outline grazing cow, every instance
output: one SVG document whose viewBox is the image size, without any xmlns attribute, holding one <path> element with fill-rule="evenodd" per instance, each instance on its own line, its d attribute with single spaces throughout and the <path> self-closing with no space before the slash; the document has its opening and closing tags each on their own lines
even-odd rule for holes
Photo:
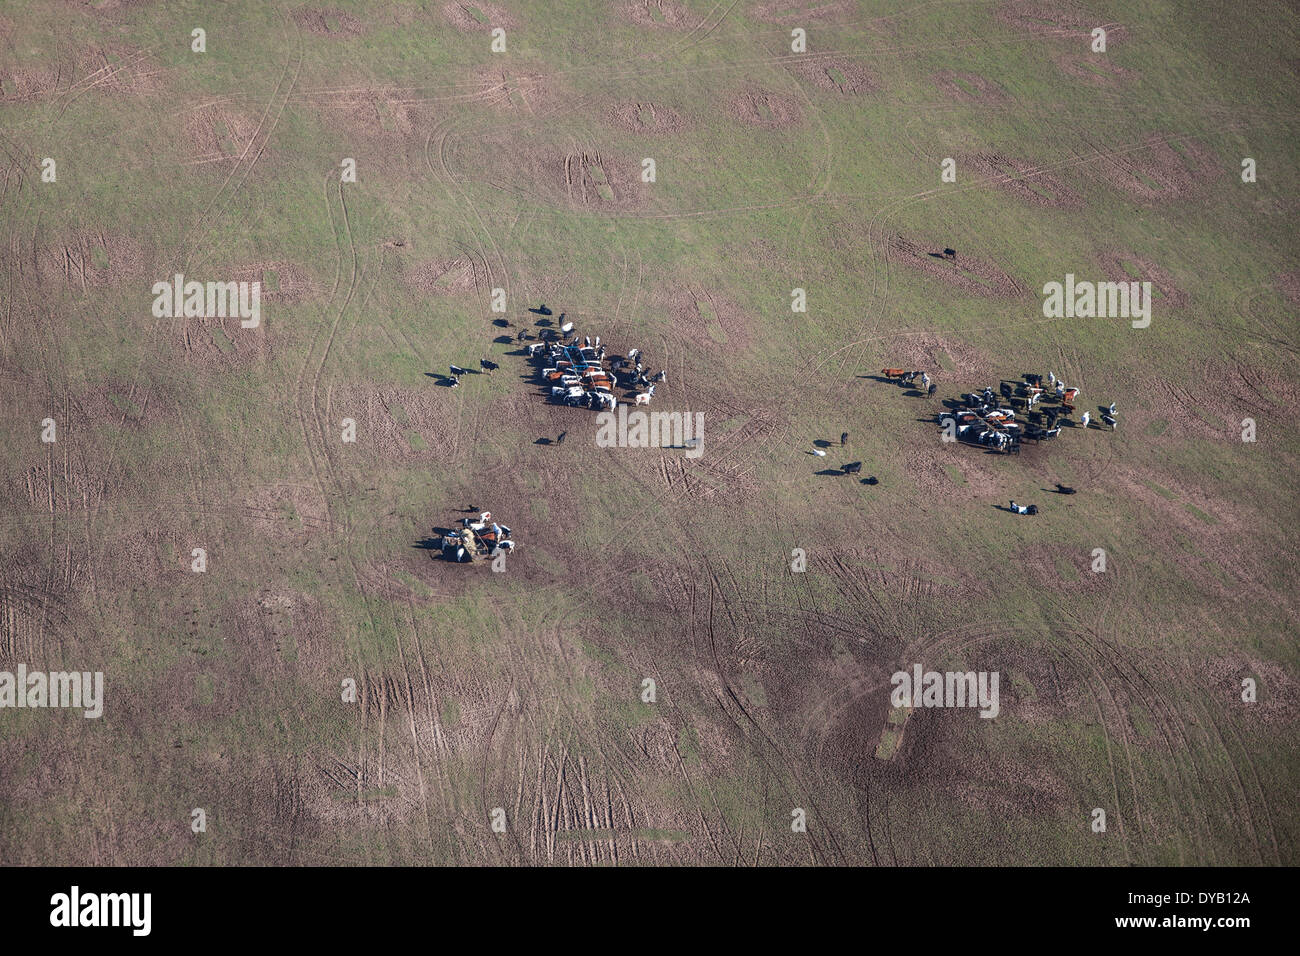
<svg viewBox="0 0 1300 956">
<path fill-rule="evenodd" d="M 661 370 L 653 377 L 652 381 L 656 383 L 666 382 L 666 370 Z"/>
<path fill-rule="evenodd" d="M 905 370 L 900 368 L 886 368 L 881 370 L 881 375 L 890 379 L 900 379 L 905 374 Z"/>
<path fill-rule="evenodd" d="M 635 405 L 648 405 L 650 402 L 652 397 L 649 391 L 635 395 Z"/>
<path fill-rule="evenodd" d="M 943 251 L 945 258 L 955 261 L 956 254 L 954 249 L 950 248 L 945 248 Z"/>
<path fill-rule="evenodd" d="M 846 474 L 859 474 L 862 468 L 862 463 L 860 462 L 855 462 L 849 463 L 843 466 L 843 472 Z"/>
<path fill-rule="evenodd" d="M 490 374 L 499 367 L 499 365 L 485 358 L 480 360 L 481 367 Z"/>
<path fill-rule="evenodd" d="M 457 387 L 460 385 L 458 376 L 454 374 L 450 376 L 449 382 L 449 386 L 453 388 Z"/>
<path fill-rule="evenodd" d="M 1058 399 L 1063 398 L 1065 394 L 1066 388 L 1065 384 L 1058 380 L 1055 384 L 1055 391 Z"/>
<path fill-rule="evenodd" d="M 1117 425 L 1117 419 L 1112 415 L 1103 413 L 1101 417 L 1102 417 L 1103 422 L 1111 427 L 1112 431 L 1116 429 Z"/>
<path fill-rule="evenodd" d="M 922 386 L 928 388 L 931 383 L 928 373 L 922 372 L 921 376 Z"/>
<path fill-rule="evenodd" d="M 937 391 L 937 384 L 930 384 L 927 391 L 927 397 L 933 397 Z"/>
<path fill-rule="evenodd" d="M 874 475 L 865 479 L 863 479 L 863 483 L 870 485 L 874 485 L 878 484 L 878 480 Z"/>
<path fill-rule="evenodd" d="M 535 357 L 545 350 L 545 345 L 541 343 L 535 343 L 527 346 L 527 352 L 530 357 Z"/>
<path fill-rule="evenodd" d="M 1090 420 L 1090 413 L 1086 411 L 1081 415 L 1081 423 L 1086 430 L 1089 426 Z"/>
<path fill-rule="evenodd" d="M 846 431 L 841 434 L 840 438 L 840 442 L 842 447 L 847 444 L 848 432 Z"/>
<path fill-rule="evenodd" d="M 635 362 L 641 353 L 641 352 L 637 347 L 629 350 L 626 357 L 629 362 Z"/>
<path fill-rule="evenodd" d="M 1080 389 L 1073 387 L 1066 389 L 1063 396 L 1064 401 L 1069 402 L 1073 402 L 1077 397 Z"/>
<path fill-rule="evenodd" d="M 1072 487 L 1066 486 L 1058 482 L 1056 484 L 1056 489 L 1059 494 L 1071 495 L 1076 493 L 1076 489 Z"/>
<path fill-rule="evenodd" d="M 449 366 L 451 376 L 455 377 L 460 375 L 467 374 L 467 370 L 461 368 L 453 364 Z"/>
</svg>

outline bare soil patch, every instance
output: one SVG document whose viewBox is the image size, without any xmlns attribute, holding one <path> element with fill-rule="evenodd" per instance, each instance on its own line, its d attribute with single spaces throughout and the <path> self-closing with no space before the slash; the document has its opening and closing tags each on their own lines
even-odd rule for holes
<svg viewBox="0 0 1300 956">
<path fill-rule="evenodd" d="M 1199 673 L 1203 674 L 1205 686 L 1212 688 L 1222 705 L 1233 710 L 1245 707 L 1247 712 L 1267 725 L 1292 724 L 1300 714 L 1300 684 L 1281 666 L 1275 662 L 1252 659 L 1242 655 L 1229 658 L 1213 658 L 1205 662 Z M 1244 705 L 1242 699 L 1242 679 L 1254 677 L 1257 687 L 1257 702 L 1251 705 Z"/>
<path fill-rule="evenodd" d="M 442 6 L 444 15 L 458 30 L 481 30 L 486 31 L 496 27 L 509 29 L 517 26 L 517 21 L 496 4 L 480 2 L 447 3 Z"/>
<path fill-rule="evenodd" d="M 148 257 L 144 244 L 131 236 L 84 232 L 60 239 L 49 240 L 39 244 L 36 254 L 37 277 L 40 282 L 60 283 L 76 288 L 86 289 L 113 285 L 140 280 L 145 276 Z"/>
<path fill-rule="evenodd" d="M 1011 99 L 1002 86 L 978 73 L 944 70 L 932 75 L 932 79 L 944 94 L 957 101 L 982 103 L 990 105 L 1006 103 Z"/>
<path fill-rule="evenodd" d="M 1160 136 L 1152 135 L 1143 149 L 1108 154 L 1095 167 L 1112 185 L 1143 201 L 1166 201 L 1186 197 L 1215 176 L 1218 163 L 1204 146 L 1192 139 L 1179 140 L 1177 146 Z"/>
<path fill-rule="evenodd" d="M 468 256 L 432 259 L 421 263 L 405 274 L 405 279 L 407 283 L 424 294 L 433 295 L 460 295 L 473 293 L 477 287 L 475 262 Z"/>
<path fill-rule="evenodd" d="M 872 92 L 880 87 L 875 75 L 855 59 L 839 55 L 825 56 L 812 54 L 785 58 L 786 67 L 797 76 L 824 90 L 837 92 L 844 95 L 854 95 Z"/>
<path fill-rule="evenodd" d="M 634 170 L 639 170 L 639 165 L 615 155 L 594 151 L 566 154 L 558 165 L 568 202 L 580 205 L 607 208 L 635 208 L 644 204 L 648 197 L 648 189 Z"/>
<path fill-rule="evenodd" d="M 673 287 L 679 290 L 668 294 L 667 305 L 674 341 L 687 341 L 706 346 L 712 344 L 731 353 L 745 350 L 753 341 L 755 320 L 735 303 L 702 287 L 683 285 Z"/>
<path fill-rule="evenodd" d="M 747 88 L 734 95 L 728 103 L 728 110 L 733 117 L 748 125 L 771 129 L 782 129 L 791 127 L 803 121 L 803 113 L 797 99 L 791 96 L 755 88 Z"/>
<path fill-rule="evenodd" d="M 235 271 L 231 278 L 235 281 L 257 282 L 261 284 L 261 299 L 262 303 L 293 304 L 312 297 L 317 290 L 302 267 L 283 260 L 254 263 L 243 267 Z"/>
<path fill-rule="evenodd" d="M 997 186 L 1016 198 L 1034 205 L 1058 208 L 1078 208 L 1084 204 L 1083 197 L 1050 172 L 1037 169 L 1030 163 L 995 153 L 986 153 L 967 157 L 962 161 L 986 176 L 995 176 Z"/>
<path fill-rule="evenodd" d="M 1275 280 L 1277 287 L 1290 303 L 1294 305 L 1300 305 L 1300 272 L 1293 272 L 1280 273 Z"/>
<path fill-rule="evenodd" d="M 338 37 L 352 37 L 359 36 L 366 32 L 366 25 L 359 19 L 351 14 L 328 8 L 304 8 L 295 11 L 292 15 L 294 20 L 301 29 L 314 36 Z"/>
<path fill-rule="evenodd" d="M 330 397 L 330 411 L 334 418 L 346 416 L 357 420 L 357 444 L 381 455 L 384 460 L 413 461 L 446 460 L 449 451 L 456 443 L 456 423 L 449 413 L 448 403 L 456 390 L 436 387 L 431 380 L 427 391 L 357 384 L 333 388 Z"/>
<path fill-rule="evenodd" d="M 1169 273 L 1148 258 L 1134 254 L 1107 250 L 1098 257 L 1107 280 L 1118 282 L 1150 281 L 1152 285 L 1153 309 L 1181 308 L 1187 304 L 1187 295 L 1177 287 Z"/>
<path fill-rule="evenodd" d="M 219 104 L 213 104 L 190 112 L 184 125 L 184 135 L 188 143 L 189 162 L 196 165 L 209 163 L 224 165 L 236 163 L 249 149 L 258 128 L 257 122 L 249 117 Z"/>
<path fill-rule="evenodd" d="M 942 383 L 948 378 L 953 384 L 944 384 L 942 388 L 955 392 L 971 389 L 957 382 L 987 384 L 997 367 L 992 356 L 983 350 L 955 339 L 945 338 L 931 332 L 901 334 L 888 344 L 888 351 L 882 359 L 886 366 L 906 366 L 910 369 L 926 370 L 934 380 Z M 952 373 L 944 371 L 944 356 L 953 367 Z"/>
<path fill-rule="evenodd" d="M 1005 24 L 1036 36 L 1065 38 L 1090 45 L 1092 29 L 1099 27 L 1105 28 L 1107 48 L 1126 38 L 1128 31 L 1123 25 L 1108 21 L 1105 17 L 1094 14 L 1078 4 L 1067 2 L 1045 2 L 1041 0 L 1009 0 L 998 9 L 997 17 Z"/>
<path fill-rule="evenodd" d="M 635 0 L 624 5 L 623 10 L 625 16 L 637 25 L 670 29 L 686 29 L 694 26 L 698 21 L 685 5 L 677 0 Z"/>
<path fill-rule="evenodd" d="M 1102 55 L 1083 54 L 1077 55 L 1061 55 L 1054 56 L 1054 61 L 1062 72 L 1091 86 L 1102 88 L 1113 88 L 1132 81 L 1139 75 L 1138 71 L 1123 67 Z"/>
<path fill-rule="evenodd" d="M 890 256 L 963 293 L 995 298 L 1016 298 L 1027 294 L 1027 287 L 991 261 L 959 252 L 955 261 L 944 260 L 940 254 L 945 246 L 941 243 L 924 244 L 898 236 L 890 244 Z"/>
<path fill-rule="evenodd" d="M 682 132 L 686 125 L 681 113 L 671 108 L 647 101 L 641 102 L 620 104 L 610 108 L 606 113 L 610 124 L 626 131 L 642 134 L 665 134 Z"/>
<path fill-rule="evenodd" d="M 751 12 L 752 17 L 762 22 L 796 25 L 807 23 L 841 22 L 852 19 L 857 14 L 857 4 L 852 0 L 834 0 L 794 2 L 794 0 L 771 0 L 755 7 Z"/>
<path fill-rule="evenodd" d="M 20 67 L 0 67 L 0 101 L 9 102 L 41 99 L 65 93 L 76 95 L 98 89 L 117 95 L 145 95 L 155 93 L 162 87 L 162 69 L 145 51 L 121 44 L 90 46 L 67 60 L 42 66 Z"/>
</svg>

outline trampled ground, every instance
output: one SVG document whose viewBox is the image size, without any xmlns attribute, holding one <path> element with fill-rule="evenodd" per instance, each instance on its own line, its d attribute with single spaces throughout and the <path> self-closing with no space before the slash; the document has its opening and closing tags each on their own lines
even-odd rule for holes
<svg viewBox="0 0 1300 956">
<path fill-rule="evenodd" d="M 1297 847 L 1297 452 L 1297 13 L 1285 3 L 1250 3 L 1222 19 L 1197 6 L 1138 2 L 710 2 L 225 4 L 14 0 L 0 10 L 0 386 L 0 669 L 103 671 L 105 714 L 0 708 L 0 861 L 7 863 L 592 864 L 1295 864 Z M 669 377 L 650 408 L 705 414 L 704 452 L 596 447 L 593 413 L 546 404 L 513 338 L 543 302 L 620 351 L 636 345 Z M 1119 429 L 1075 429 L 1013 457 L 940 442 L 940 400 L 1035 371 L 1079 386 L 1084 408 L 1118 403 Z M 1001 674 L 1001 713 L 920 708 L 881 751 L 892 673 L 913 666 Z M 1041 287 L 1066 277 L 1152 281 L 1153 320 L 1043 318 Z M 262 320 L 154 317 L 152 285 L 179 272 L 194 280 L 262 282 Z M 440 561 L 428 545 L 470 509 L 493 510 L 521 542 L 502 573 Z M 925 368 L 940 387 L 932 401 L 878 379 L 881 367 Z M 484 357 L 500 366 L 446 388 L 437 376 Z M 1033 519 L 998 510 L 1011 498 L 1040 505 Z M 853 460 L 878 484 L 833 472 Z"/>
</svg>

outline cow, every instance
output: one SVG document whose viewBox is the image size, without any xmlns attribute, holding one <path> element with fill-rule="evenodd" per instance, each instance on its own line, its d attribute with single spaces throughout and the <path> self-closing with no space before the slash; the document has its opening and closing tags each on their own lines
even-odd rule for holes
<svg viewBox="0 0 1300 956">
<path fill-rule="evenodd" d="M 862 462 L 858 461 L 859 462 L 854 462 L 844 465 L 842 470 L 846 474 L 857 474 L 861 472 L 862 466 Z"/>
<path fill-rule="evenodd" d="M 648 405 L 650 402 L 652 397 L 649 391 L 635 395 L 635 405 Z"/>
<path fill-rule="evenodd" d="M 463 369 L 451 363 L 449 366 L 450 375 L 454 377 L 467 374 L 467 370 Z"/>
<path fill-rule="evenodd" d="M 499 368 L 499 365 L 485 358 L 480 360 L 481 368 L 490 374 L 495 370 Z"/>
<path fill-rule="evenodd" d="M 842 448 L 847 444 L 848 432 L 846 431 L 840 435 L 840 442 Z"/>
<path fill-rule="evenodd" d="M 937 385 L 932 383 L 928 386 L 927 393 L 927 397 L 933 397 L 937 391 Z"/>
<path fill-rule="evenodd" d="M 901 368 L 886 368 L 881 370 L 881 375 L 889 379 L 900 379 L 905 374 L 905 370 Z"/>
<path fill-rule="evenodd" d="M 1111 427 L 1112 431 L 1116 429 L 1117 425 L 1117 420 L 1115 416 L 1109 414 L 1103 413 L 1101 417 L 1103 422 Z"/>
<path fill-rule="evenodd" d="M 1090 418 L 1090 413 L 1086 411 L 1082 414 L 1080 422 L 1085 429 L 1089 428 Z"/>
<path fill-rule="evenodd" d="M 1076 493 L 1076 489 L 1072 487 L 1063 485 L 1062 483 L 1056 482 L 1056 490 L 1058 494 L 1072 495 Z"/>
</svg>

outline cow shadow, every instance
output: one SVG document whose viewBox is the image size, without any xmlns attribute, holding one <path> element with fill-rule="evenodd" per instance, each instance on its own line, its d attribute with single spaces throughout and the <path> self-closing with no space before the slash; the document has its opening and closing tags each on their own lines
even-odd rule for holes
<svg viewBox="0 0 1300 956">
<path fill-rule="evenodd" d="M 846 474 L 842 469 L 828 468 L 814 473 L 819 476 L 842 476 Z"/>
</svg>

